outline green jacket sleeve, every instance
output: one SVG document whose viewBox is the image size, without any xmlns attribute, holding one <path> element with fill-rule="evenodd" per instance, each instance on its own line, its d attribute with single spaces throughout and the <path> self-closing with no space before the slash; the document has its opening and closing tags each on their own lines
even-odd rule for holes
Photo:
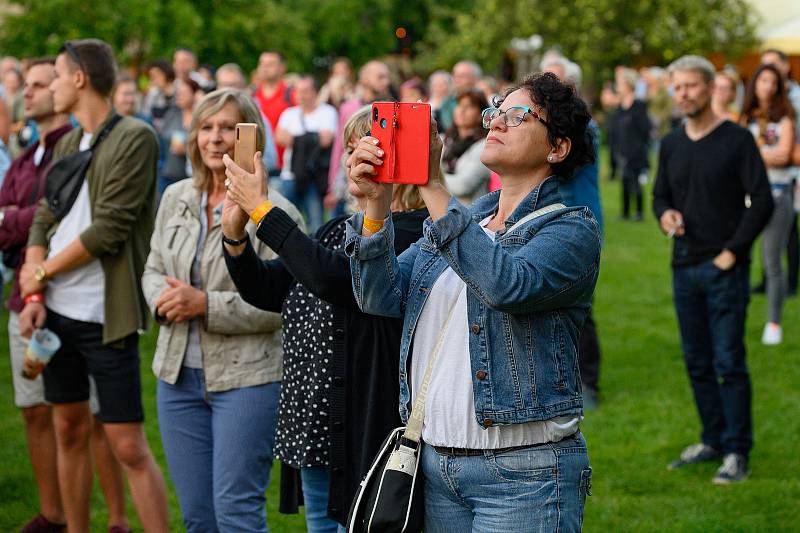
<svg viewBox="0 0 800 533">
<path fill-rule="evenodd" d="M 94 203 L 91 225 L 80 236 L 80 240 L 92 256 L 100 258 L 105 255 L 118 253 L 123 245 L 128 239 L 135 222 L 140 215 L 144 204 L 149 200 L 144 192 L 150 189 L 149 184 L 156 180 L 156 168 L 158 156 L 158 144 L 154 134 L 148 129 L 142 129 L 131 133 L 121 141 L 111 155 L 113 162 Z"/>
<path fill-rule="evenodd" d="M 28 240 L 28 246 L 41 246 L 48 247 L 48 240 L 47 235 L 49 230 L 56 222 L 54 215 L 50 209 L 46 199 L 43 197 L 40 201 L 35 213 Z"/>
</svg>

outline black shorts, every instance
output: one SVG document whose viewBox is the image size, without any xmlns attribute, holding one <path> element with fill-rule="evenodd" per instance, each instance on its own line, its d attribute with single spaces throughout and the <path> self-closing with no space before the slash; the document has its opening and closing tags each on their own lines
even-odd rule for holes
<svg viewBox="0 0 800 533">
<path fill-rule="evenodd" d="M 133 333 L 125 338 L 109 345 L 103 345 L 103 325 L 74 320 L 47 309 L 46 327 L 58 335 L 62 344 L 43 372 L 46 401 L 55 404 L 87 401 L 90 395 L 89 374 L 95 379 L 100 410 L 98 415 L 101 421 L 107 423 L 142 422 L 144 418 L 141 397 L 140 364 L 137 333 Z"/>
</svg>

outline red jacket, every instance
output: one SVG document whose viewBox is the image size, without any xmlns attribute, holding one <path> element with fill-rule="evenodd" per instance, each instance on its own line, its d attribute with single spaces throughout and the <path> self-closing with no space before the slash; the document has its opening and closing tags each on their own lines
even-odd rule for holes
<svg viewBox="0 0 800 533">
<path fill-rule="evenodd" d="M 49 133 L 44 140 L 45 152 L 39 165 L 34 164 L 34 156 L 39 144 L 31 146 L 13 161 L 7 172 L 0 191 L 0 207 L 16 206 L 16 208 L 7 209 L 0 228 L 0 251 L 27 242 L 29 232 L 39 200 L 44 195 L 46 170 L 50 164 L 54 147 L 59 139 L 73 128 L 68 124 Z M 24 306 L 21 298 L 18 277 L 21 263 L 17 268 L 8 307 L 12 311 L 19 313 Z M 35 199 L 31 203 L 31 196 L 38 179 L 39 186 Z M 25 249 L 22 253 L 24 258 Z"/>
<path fill-rule="evenodd" d="M 258 85 L 254 94 L 254 97 L 260 108 L 264 116 L 269 120 L 273 133 L 277 130 L 278 122 L 281 115 L 287 108 L 296 105 L 296 100 L 294 91 L 287 87 L 284 81 L 281 82 L 274 92 L 268 97 L 264 94 L 262 85 Z M 283 163 L 283 156 L 285 148 L 276 143 L 278 159 L 278 167 L 282 169 Z"/>
</svg>

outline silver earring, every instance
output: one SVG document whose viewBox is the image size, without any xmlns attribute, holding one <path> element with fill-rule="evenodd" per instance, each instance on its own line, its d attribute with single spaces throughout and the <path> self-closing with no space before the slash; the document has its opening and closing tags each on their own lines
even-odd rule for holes
<svg viewBox="0 0 800 533">
<path fill-rule="evenodd" d="M 554 156 L 550 155 L 549 154 L 547 158 L 548 162 L 552 162 L 553 161 L 553 157 Z"/>
</svg>

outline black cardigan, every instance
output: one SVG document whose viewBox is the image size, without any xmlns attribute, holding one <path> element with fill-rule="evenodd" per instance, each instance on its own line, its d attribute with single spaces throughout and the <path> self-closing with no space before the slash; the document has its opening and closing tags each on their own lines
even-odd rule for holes
<svg viewBox="0 0 800 533">
<path fill-rule="evenodd" d="M 321 299 L 333 305 L 334 314 L 333 387 L 330 396 L 330 475 L 328 516 L 340 523 L 345 524 L 350 505 L 360 482 L 389 431 L 401 425 L 399 414 L 399 355 L 402 320 L 363 314 L 358 307 L 353 294 L 349 259 L 344 253 L 332 251 L 318 242 L 323 236 L 342 221 L 341 217 L 330 221 L 317 231 L 314 239 L 305 235 L 285 212 L 274 207 L 262 221 L 256 235 L 280 256 L 279 260 L 261 261 L 248 241 L 245 251 L 235 258 L 224 252 L 228 270 L 243 299 L 258 308 L 277 312 L 282 310 L 283 302 L 294 283 L 300 283 Z M 392 214 L 395 231 L 395 250 L 398 255 L 422 237 L 422 224 L 428 215 L 427 209 Z M 282 512 L 291 511 L 298 501 L 293 491 L 293 486 L 282 481 Z"/>
</svg>

